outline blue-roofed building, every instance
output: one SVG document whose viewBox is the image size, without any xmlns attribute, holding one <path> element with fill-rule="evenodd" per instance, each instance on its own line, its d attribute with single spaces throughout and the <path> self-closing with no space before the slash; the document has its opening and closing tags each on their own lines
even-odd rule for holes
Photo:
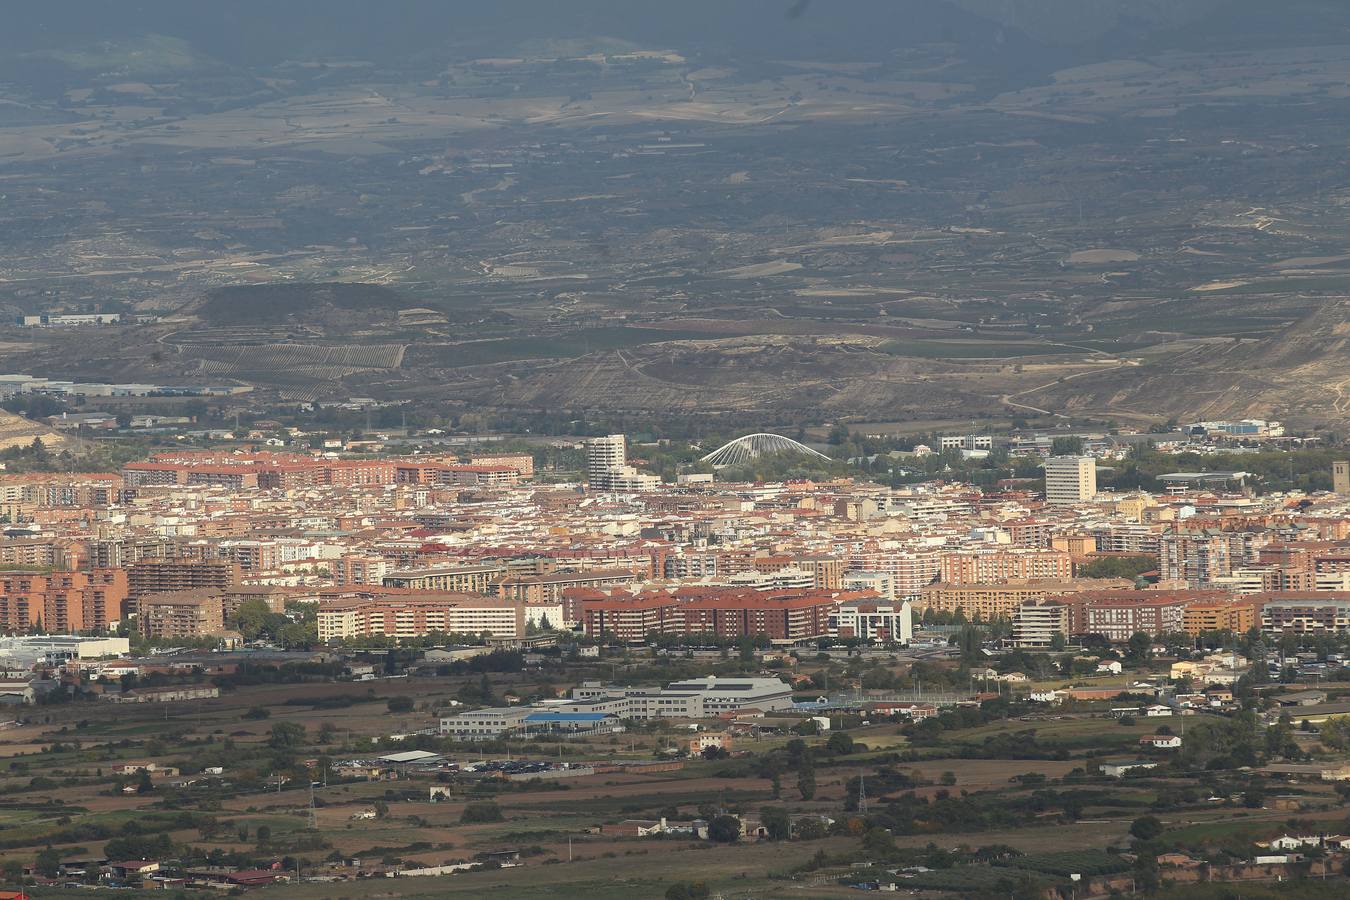
<svg viewBox="0 0 1350 900">
<path fill-rule="evenodd" d="M 590 712 L 574 712 L 562 710 L 545 710 L 531 713 L 525 717 L 521 724 L 521 731 L 530 734 L 564 734 L 571 735 L 617 733 L 625 731 L 621 718 L 613 713 Z"/>
</svg>

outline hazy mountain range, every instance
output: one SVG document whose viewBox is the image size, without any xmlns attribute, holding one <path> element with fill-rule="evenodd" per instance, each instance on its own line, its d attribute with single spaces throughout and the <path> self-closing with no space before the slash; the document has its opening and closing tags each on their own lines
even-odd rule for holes
<svg viewBox="0 0 1350 900">
<path fill-rule="evenodd" d="M 985 44 L 1011 52 L 1041 44 L 1112 55 L 1181 46 L 1214 45 L 1233 40 L 1275 42 L 1297 35 L 1343 36 L 1350 27 L 1350 5 L 1329 0 L 1010 0 L 684 0 L 492 0 L 488 2 L 447 2 L 443 0 L 288 0 L 235 0 L 225 3 L 143 0 L 111 3 L 104 0 L 53 0 L 41 3 L 9 4 L 0 34 L 0 49 L 30 53 L 91 41 L 106 41 L 152 33 L 180 38 L 221 61 L 234 64 L 266 64 L 282 59 L 320 55 L 353 55 L 387 60 L 438 52 L 504 53 L 532 41 L 600 36 L 711 53 L 811 55 L 855 59 L 887 54 L 896 48 L 943 39 L 959 44 Z"/>
</svg>

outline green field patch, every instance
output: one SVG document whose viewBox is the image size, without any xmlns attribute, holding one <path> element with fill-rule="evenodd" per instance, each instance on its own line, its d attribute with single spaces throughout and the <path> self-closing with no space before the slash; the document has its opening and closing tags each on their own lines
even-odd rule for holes
<svg viewBox="0 0 1350 900">
<path fill-rule="evenodd" d="M 1117 856 L 1098 850 L 1082 850 L 1028 855 L 1014 858 L 998 864 L 1012 868 L 1029 870 L 1051 875 L 1066 877 L 1076 874 L 1087 876 L 1115 874 L 1130 869 L 1129 864 Z"/>
<path fill-rule="evenodd" d="M 1274 823 L 1265 822 L 1221 820 L 1213 822 L 1192 825 L 1166 832 L 1166 839 L 1170 843 L 1188 846 L 1195 846 L 1223 841 L 1234 838 L 1254 838 L 1277 828 Z"/>
</svg>

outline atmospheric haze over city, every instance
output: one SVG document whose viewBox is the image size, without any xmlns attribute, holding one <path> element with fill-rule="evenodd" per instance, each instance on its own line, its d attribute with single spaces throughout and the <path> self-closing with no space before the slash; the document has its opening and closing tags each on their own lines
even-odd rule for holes
<svg viewBox="0 0 1350 900">
<path fill-rule="evenodd" d="M 0 16 L 0 900 L 167 897 L 826 900 L 876 891 L 936 900 L 1341 899 L 1350 883 L 1350 3 L 1314 0 L 10 0 Z"/>
</svg>

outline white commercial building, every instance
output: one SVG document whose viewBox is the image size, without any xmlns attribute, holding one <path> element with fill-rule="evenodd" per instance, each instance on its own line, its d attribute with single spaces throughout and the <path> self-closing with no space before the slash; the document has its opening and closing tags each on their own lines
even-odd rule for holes
<svg viewBox="0 0 1350 900">
<path fill-rule="evenodd" d="M 598 729 L 611 732 L 619 729 L 618 719 L 685 718 L 712 718 L 724 713 L 758 710 L 767 712 L 792 708 L 792 687 L 778 679 L 758 677 L 708 676 L 672 683 L 665 688 L 647 687 L 630 687 L 587 682 L 573 689 L 570 700 L 545 702 L 531 706 L 491 708 L 462 713 L 441 720 L 440 733 L 460 740 L 473 741 L 491 740 L 511 731 L 554 733 L 560 731 L 576 732 Z"/>
<path fill-rule="evenodd" d="M 31 635 L 0 637 L 0 668 L 8 667 L 26 669 L 38 662 L 55 666 L 70 660 L 88 660 L 123 656 L 130 652 L 130 640 L 124 637 L 88 637 L 73 635 Z"/>
<path fill-rule="evenodd" d="M 722 676 L 707 676 L 669 684 L 666 688 L 626 687 L 589 682 L 573 689 L 572 698 L 589 711 L 614 713 L 622 717 L 640 719 L 668 717 L 707 718 L 726 712 L 737 712 L 752 709 L 767 711 L 789 709 L 792 704 L 792 688 L 777 678 Z"/>
<path fill-rule="evenodd" d="M 482 741 L 495 739 L 508 731 L 519 727 L 532 710 L 528 707 L 503 707 L 476 710 L 440 719 L 440 734 L 464 741 Z"/>
</svg>

